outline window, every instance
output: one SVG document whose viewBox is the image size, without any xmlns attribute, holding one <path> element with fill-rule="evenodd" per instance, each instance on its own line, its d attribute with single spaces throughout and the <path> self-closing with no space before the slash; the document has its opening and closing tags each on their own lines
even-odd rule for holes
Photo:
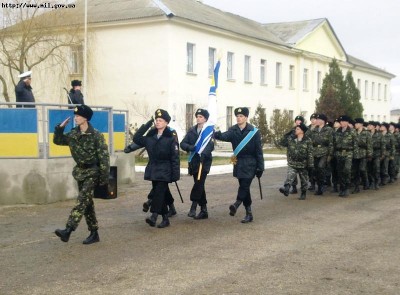
<svg viewBox="0 0 400 295">
<path fill-rule="evenodd" d="M 371 99 L 374 99 L 375 97 L 375 82 L 372 82 L 371 85 Z"/>
<path fill-rule="evenodd" d="M 304 69 L 303 72 L 303 91 L 308 91 L 308 69 Z"/>
<path fill-rule="evenodd" d="M 357 87 L 361 94 L 361 79 L 357 79 Z"/>
<path fill-rule="evenodd" d="M 260 65 L 260 84 L 264 85 L 267 84 L 266 75 L 266 60 L 262 59 L 261 58 Z"/>
<path fill-rule="evenodd" d="M 386 115 L 383 116 L 383 121 L 386 121 Z"/>
<path fill-rule="evenodd" d="M 381 120 L 381 116 L 379 115 L 377 115 L 377 120 L 380 121 Z"/>
<path fill-rule="evenodd" d="M 228 52 L 227 57 L 227 79 L 229 80 L 233 80 L 234 78 L 234 53 L 230 52 Z"/>
<path fill-rule="evenodd" d="M 278 62 L 276 64 L 276 86 L 278 87 L 282 86 L 282 63 Z"/>
<path fill-rule="evenodd" d="M 75 46 L 71 47 L 71 73 L 74 74 L 82 74 L 83 72 L 83 46 L 81 45 L 77 45 L 79 46 Z"/>
<path fill-rule="evenodd" d="M 320 93 L 322 86 L 322 75 L 321 71 L 317 71 L 317 93 Z"/>
<path fill-rule="evenodd" d="M 293 114 L 294 116 L 294 114 L 293 110 L 289 110 L 288 114 L 290 119 L 291 120 L 295 119 L 294 118 Z"/>
<path fill-rule="evenodd" d="M 381 83 L 378 83 L 377 96 L 379 101 L 380 99 L 381 101 Z"/>
<path fill-rule="evenodd" d="M 233 107 L 231 106 L 227 106 L 226 113 L 226 130 L 228 130 L 232 125 L 233 111 Z"/>
<path fill-rule="evenodd" d="M 365 99 L 368 99 L 368 80 L 366 80 L 365 83 Z"/>
<path fill-rule="evenodd" d="M 209 47 L 209 63 L 208 74 L 211 78 L 213 75 L 215 66 L 215 62 L 216 50 L 217 49 Z"/>
<path fill-rule="evenodd" d="M 295 69 L 294 65 L 290 65 L 289 68 L 289 89 L 293 89 L 295 88 L 294 83 L 294 76 L 295 72 L 294 68 Z"/>
<path fill-rule="evenodd" d="M 194 73 L 195 70 L 194 65 L 195 46 L 195 44 L 189 43 L 187 43 L 187 44 L 187 66 L 186 71 L 189 73 Z"/>
<path fill-rule="evenodd" d="M 364 116 L 364 120 L 367 120 L 368 115 L 366 114 L 364 114 L 363 118 Z"/>
<path fill-rule="evenodd" d="M 186 132 L 193 126 L 194 110 L 194 104 L 186 104 Z"/>
<path fill-rule="evenodd" d="M 374 115 L 371 115 L 371 120 L 374 120 Z"/>
<path fill-rule="evenodd" d="M 387 98 L 387 86 L 385 83 L 384 88 L 384 99 L 386 102 Z"/>
<path fill-rule="evenodd" d="M 247 82 L 251 82 L 251 57 L 246 55 L 245 57 L 244 66 L 244 81 Z"/>
</svg>

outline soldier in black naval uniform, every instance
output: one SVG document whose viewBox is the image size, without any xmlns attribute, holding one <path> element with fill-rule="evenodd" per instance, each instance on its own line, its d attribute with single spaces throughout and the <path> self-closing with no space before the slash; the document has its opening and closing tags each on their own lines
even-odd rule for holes
<svg viewBox="0 0 400 295">
<path fill-rule="evenodd" d="M 234 109 L 237 122 L 237 124 L 233 126 L 227 131 L 223 133 L 219 131 L 215 133 L 215 138 L 222 141 L 231 142 L 234 151 L 234 155 L 232 158 L 232 162 L 234 165 L 233 176 L 237 178 L 239 182 L 239 187 L 237 195 L 236 202 L 229 207 L 230 215 L 234 216 L 242 201 L 246 211 L 246 215 L 241 222 L 246 223 L 253 221 L 253 217 L 251 207 L 252 202 L 250 192 L 250 186 L 254 177 L 260 178 L 262 176 L 264 169 L 264 164 L 260 133 L 253 125 L 246 123 L 249 115 L 249 108 L 243 107 Z"/>
<path fill-rule="evenodd" d="M 212 161 L 212 152 L 214 148 L 214 142 L 210 140 L 200 155 L 197 153 L 194 154 L 189 163 L 189 174 L 193 176 L 194 184 L 190 196 L 192 203 L 188 216 L 197 219 L 207 219 L 208 217 L 206 193 L 205 192 L 205 181 L 211 167 Z M 195 114 L 197 124 L 191 128 L 183 139 L 180 145 L 182 149 L 188 152 L 194 152 L 196 148 L 195 145 L 205 124 L 209 117 L 209 112 L 204 109 L 198 109 Z M 196 217 L 196 210 L 197 204 L 200 205 L 201 210 Z M 200 168 L 200 163 L 202 166 L 200 176 L 198 175 Z"/>
<path fill-rule="evenodd" d="M 155 227 L 158 215 L 162 215 L 162 221 L 157 228 L 164 228 L 170 225 L 168 217 L 168 209 L 166 200 L 168 191 L 168 183 L 174 182 L 180 179 L 180 175 L 179 144 L 176 140 L 176 136 L 174 131 L 167 127 L 168 123 L 170 122 L 171 118 L 167 111 L 159 109 L 155 113 L 155 128 L 153 128 L 145 135 L 146 131 L 150 128 L 153 123 L 153 119 L 149 120 L 146 124 L 142 125 L 133 137 L 133 142 L 140 146 L 145 147 L 148 154 L 149 160 L 145 170 L 144 179 L 152 182 L 152 188 L 154 191 L 150 209 L 152 215 L 145 220 L 151 227 Z"/>
</svg>

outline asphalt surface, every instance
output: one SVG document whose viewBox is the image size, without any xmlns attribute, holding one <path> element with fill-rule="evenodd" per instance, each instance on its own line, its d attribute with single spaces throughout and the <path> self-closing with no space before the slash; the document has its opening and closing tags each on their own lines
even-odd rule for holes
<svg viewBox="0 0 400 295">
<path fill-rule="evenodd" d="M 228 206 L 235 201 L 238 181 L 229 174 L 209 176 L 206 183 L 210 219 L 204 220 L 194 220 L 186 216 L 190 206 L 189 195 L 192 184 L 192 178 L 184 175 L 179 183 L 185 201 L 184 205 L 180 201 L 175 186 L 171 185 L 178 214 L 171 219 L 171 226 L 165 229 L 151 228 L 145 223 L 146 213 L 142 212 L 142 205 L 150 188 L 150 183 L 142 180 L 143 175 L 139 173 L 135 185 L 119 187 L 119 197 L 114 200 L 95 200 L 100 229 L 100 242 L 92 245 L 81 244 L 88 234 L 84 219 L 67 244 L 63 243 L 54 234 L 55 228 L 62 228 L 75 201 L 33 206 L 0 206 L 0 294 L 229 294 L 400 294 L 400 219 L 399 182 L 384 187 L 377 191 L 364 191 L 345 199 L 329 192 L 320 198 L 309 193 L 305 201 L 299 201 L 295 195 L 285 197 L 277 191 L 285 178 L 286 168 L 267 169 L 261 180 L 265 199 L 260 200 L 257 179 L 253 181 L 252 188 L 254 221 L 249 224 L 239 223 L 244 215 L 244 208 L 240 207 L 235 217 L 229 216 Z"/>
</svg>

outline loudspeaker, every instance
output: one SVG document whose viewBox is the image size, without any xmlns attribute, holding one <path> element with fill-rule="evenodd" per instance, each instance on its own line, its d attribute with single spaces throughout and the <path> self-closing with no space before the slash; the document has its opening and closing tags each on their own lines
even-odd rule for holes
<svg viewBox="0 0 400 295">
<path fill-rule="evenodd" d="M 110 166 L 109 180 L 108 184 L 104 185 L 98 185 L 95 187 L 94 194 L 94 198 L 109 199 L 113 199 L 117 198 L 117 166 Z"/>
</svg>

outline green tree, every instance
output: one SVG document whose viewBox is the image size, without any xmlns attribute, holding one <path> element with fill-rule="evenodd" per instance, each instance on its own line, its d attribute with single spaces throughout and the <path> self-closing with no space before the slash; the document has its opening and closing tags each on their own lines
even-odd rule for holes
<svg viewBox="0 0 400 295">
<path fill-rule="evenodd" d="M 254 117 L 250 119 L 250 123 L 259 129 L 261 136 L 261 142 L 263 146 L 267 143 L 270 142 L 271 138 L 270 131 L 268 127 L 267 117 L 266 115 L 265 108 L 259 103 L 255 111 L 255 113 Z"/>
<path fill-rule="evenodd" d="M 320 93 L 320 97 L 316 101 L 316 105 L 315 112 L 325 114 L 330 121 L 346 113 L 346 110 L 343 103 L 345 95 L 343 90 L 345 89 L 344 84 L 342 71 L 337 62 L 334 58 L 329 65 L 329 73 L 325 75 Z"/>
<path fill-rule="evenodd" d="M 349 115 L 352 118 L 362 117 L 363 113 L 363 106 L 361 102 L 360 101 L 360 92 L 358 88 L 356 86 L 351 71 L 348 71 L 345 78 L 344 83 L 344 94 L 342 103 L 344 107 L 345 111 L 345 114 Z"/>
<path fill-rule="evenodd" d="M 293 119 L 290 115 L 288 110 L 285 109 L 282 111 L 278 109 L 275 109 L 272 116 L 270 120 L 270 127 L 271 133 L 270 138 L 271 136 L 271 142 L 274 146 L 278 148 L 283 148 L 278 144 L 281 139 L 285 133 L 287 133 L 292 127 L 293 129 Z"/>
</svg>

